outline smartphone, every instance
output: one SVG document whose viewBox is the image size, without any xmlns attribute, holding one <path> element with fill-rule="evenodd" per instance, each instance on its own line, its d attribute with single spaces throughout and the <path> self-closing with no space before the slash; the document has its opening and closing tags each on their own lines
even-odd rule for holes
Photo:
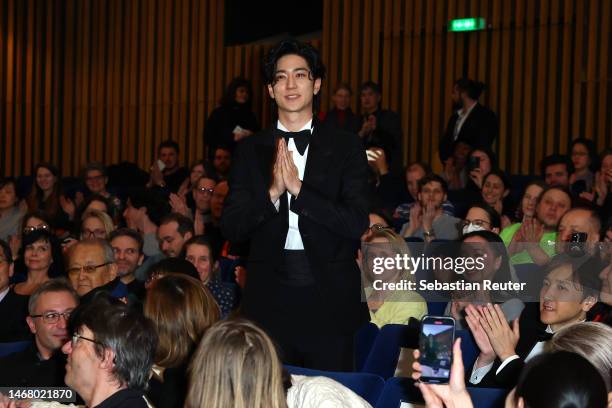
<svg viewBox="0 0 612 408">
<path fill-rule="evenodd" d="M 164 170 L 166 166 L 164 162 L 162 160 L 158 160 L 157 163 L 157 165 L 160 171 L 163 172 L 163 170 Z"/>
<path fill-rule="evenodd" d="M 585 255 L 586 251 L 586 243 L 588 236 L 588 234 L 584 232 L 577 232 L 571 234 L 570 240 L 567 247 L 569 255 L 573 257 L 581 257 Z"/>
<path fill-rule="evenodd" d="M 375 161 L 380 155 L 381 154 L 377 151 L 371 149 L 367 149 L 369 150 L 366 150 L 366 153 L 368 161 Z"/>
<path fill-rule="evenodd" d="M 468 168 L 470 171 L 475 169 L 479 168 L 480 164 L 480 157 L 472 156 L 470 156 L 468 162 Z"/>
<path fill-rule="evenodd" d="M 452 359 L 452 352 L 455 335 L 455 321 L 452 317 L 426 316 L 421 320 L 420 347 L 420 352 L 421 376 L 420 381 L 427 383 L 444 384 L 449 382 Z"/>
</svg>

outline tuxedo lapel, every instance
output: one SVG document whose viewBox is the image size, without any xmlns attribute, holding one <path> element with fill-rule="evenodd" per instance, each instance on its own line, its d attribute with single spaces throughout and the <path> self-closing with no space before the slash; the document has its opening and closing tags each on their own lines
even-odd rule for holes
<svg viewBox="0 0 612 408">
<path fill-rule="evenodd" d="M 312 139 L 310 143 L 303 181 L 309 185 L 314 186 L 318 186 L 325 183 L 328 168 L 331 163 L 333 141 L 333 137 L 330 131 L 322 128 L 320 124 L 316 123 L 313 130 Z"/>
</svg>

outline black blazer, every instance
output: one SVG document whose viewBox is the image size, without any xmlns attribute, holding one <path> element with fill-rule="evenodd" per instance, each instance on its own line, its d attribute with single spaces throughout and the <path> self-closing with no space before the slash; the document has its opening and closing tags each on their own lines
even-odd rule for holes
<svg viewBox="0 0 612 408">
<path fill-rule="evenodd" d="M 367 309 L 361 301 L 360 273 L 355 260 L 355 252 L 360 237 L 368 226 L 367 162 L 363 147 L 357 135 L 323 127 L 316 122 L 311 138 L 303 182 L 299 196 L 291 202 L 291 210 L 299 215 L 299 227 L 306 254 L 310 262 L 322 304 L 337 323 L 339 331 L 345 333 L 352 332 L 368 319 Z M 282 289 L 278 272 L 288 230 L 288 204 L 284 194 L 280 199 L 280 212 L 276 210 L 269 197 L 275 151 L 275 132 L 269 128 L 239 143 L 229 181 L 230 189 L 225 201 L 221 222 L 222 234 L 231 242 L 251 241 L 247 267 L 248 275 L 243 300 L 243 311 L 246 316 L 266 325 L 276 325 L 279 312 L 278 295 Z"/>
<path fill-rule="evenodd" d="M 0 325 L 0 342 L 12 342 L 31 339 L 31 334 L 26 321 L 28 314 L 28 304 L 29 296 L 20 295 L 15 293 L 12 287 L 0 302 L 0 315 L 4 321 Z"/>
<path fill-rule="evenodd" d="M 485 148 L 490 149 L 494 141 L 498 136 L 499 132 L 499 122 L 495 113 L 477 102 L 465 120 L 458 134 L 457 141 L 462 141 L 474 148 Z M 447 125 L 445 133 L 439 144 L 439 152 L 442 163 L 452 155 L 455 141 L 453 136 L 456 123 L 459 117 L 456 111 L 454 112 Z"/>
</svg>

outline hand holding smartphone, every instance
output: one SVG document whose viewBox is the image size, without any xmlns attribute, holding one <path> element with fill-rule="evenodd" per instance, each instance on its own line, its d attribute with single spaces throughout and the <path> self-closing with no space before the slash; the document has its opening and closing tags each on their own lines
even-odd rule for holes
<svg viewBox="0 0 612 408">
<path fill-rule="evenodd" d="M 421 366 L 421 374 L 420 381 L 425 383 L 444 384 L 448 383 L 450 378 L 450 371 L 453 359 L 453 346 L 455 335 L 455 320 L 450 317 L 424 316 L 421 322 L 421 331 L 419 345 L 420 355 L 419 362 Z"/>
</svg>

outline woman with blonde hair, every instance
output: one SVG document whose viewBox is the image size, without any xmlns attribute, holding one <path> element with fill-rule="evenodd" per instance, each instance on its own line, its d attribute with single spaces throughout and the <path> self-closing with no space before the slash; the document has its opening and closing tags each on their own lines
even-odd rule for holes
<svg viewBox="0 0 612 408">
<path fill-rule="evenodd" d="M 194 350 L 207 329 L 219 319 L 219 309 L 213 297 L 203 284 L 196 279 L 184 274 L 169 273 L 161 278 L 154 280 L 148 290 L 144 307 L 144 315 L 152 320 L 156 328 L 159 340 L 154 360 L 153 375 L 149 383 L 149 389 L 147 396 L 156 408 L 175 407 L 183 407 L 184 400 L 187 390 L 187 367 Z"/>
<path fill-rule="evenodd" d="M 81 240 L 86 239 L 108 239 L 110 233 L 114 231 L 115 227 L 112 218 L 106 213 L 102 211 L 93 209 L 84 213 L 81 219 L 81 231 L 80 236 Z"/>
<path fill-rule="evenodd" d="M 245 320 L 239 319 L 223 321 L 210 328 L 204 336 L 196 351 L 189 370 L 190 386 L 186 401 L 185 407 L 192 408 L 206 407 L 211 408 L 287 408 L 283 383 L 282 366 L 274 345 L 268 336 L 254 324 Z"/>
</svg>

